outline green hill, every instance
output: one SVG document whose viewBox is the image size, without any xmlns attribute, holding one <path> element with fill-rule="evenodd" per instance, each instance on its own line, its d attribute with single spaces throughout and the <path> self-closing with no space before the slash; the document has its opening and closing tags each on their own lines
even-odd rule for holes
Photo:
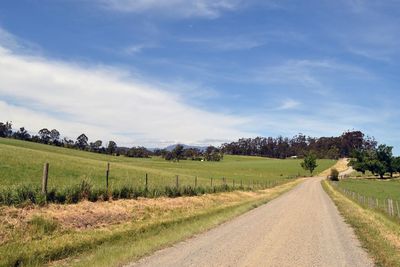
<svg viewBox="0 0 400 267">
<path fill-rule="evenodd" d="M 179 174 L 179 181 L 181 185 L 193 185 L 195 177 L 198 176 L 198 185 L 209 185 L 212 177 L 216 186 L 222 182 L 222 177 L 227 178 L 227 183 L 232 183 L 232 178 L 239 184 L 241 180 L 245 184 L 253 181 L 260 182 L 269 181 L 307 174 L 300 166 L 300 160 L 283 160 L 244 156 L 234 156 L 226 155 L 222 162 L 204 162 L 185 160 L 178 162 L 170 162 L 158 157 L 143 159 L 130 158 L 121 156 L 117 157 L 64 148 L 17 140 L 0 138 L 0 172 L 1 188 L 17 185 L 40 185 L 44 162 L 49 162 L 50 166 L 49 177 L 49 187 L 62 188 L 80 183 L 83 180 L 89 180 L 93 186 L 101 188 L 105 187 L 105 174 L 107 162 L 111 163 L 110 180 L 111 187 L 125 185 L 140 186 L 144 185 L 144 177 L 147 172 L 149 179 L 149 186 L 156 186 L 175 185 L 175 176 Z M 328 168 L 334 164 L 334 160 L 319 160 L 316 173 Z"/>
</svg>

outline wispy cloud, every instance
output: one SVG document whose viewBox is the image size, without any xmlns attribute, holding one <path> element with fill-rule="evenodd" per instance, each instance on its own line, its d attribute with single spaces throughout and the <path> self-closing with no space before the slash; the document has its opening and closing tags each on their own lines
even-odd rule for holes
<svg viewBox="0 0 400 267">
<path fill-rule="evenodd" d="M 337 62 L 328 60 L 290 60 L 281 64 L 270 66 L 254 73 L 254 80 L 262 83 L 271 84 L 283 84 L 294 88 L 311 90 L 312 92 L 324 95 L 325 94 L 332 90 L 331 85 L 333 77 L 348 77 L 353 79 L 359 77 L 372 79 L 373 75 L 366 70 L 357 66 Z"/>
<path fill-rule="evenodd" d="M 36 44 L 20 38 L 10 33 L 0 26 L 0 44 L 3 48 L 7 48 L 20 53 L 30 53 L 34 52 L 37 53 L 41 52 L 41 51 L 40 47 Z"/>
<path fill-rule="evenodd" d="M 64 62 L 33 55 L 22 55 L 0 45 L 0 121 L 12 120 L 16 126 L 25 126 L 32 131 L 36 131 L 43 127 L 52 127 L 57 128 L 66 135 L 72 137 L 84 132 L 91 138 L 104 138 L 117 140 L 122 144 L 130 145 L 139 144 L 150 146 L 157 146 L 168 141 L 189 143 L 197 143 L 207 139 L 235 139 L 247 134 L 241 127 L 248 119 L 244 117 L 212 112 L 191 106 L 176 92 L 171 92 L 155 87 L 151 84 L 133 77 L 125 70 L 113 67 L 83 64 L 76 62 Z M 130 133 L 129 135 L 117 133 Z"/>
<path fill-rule="evenodd" d="M 126 47 L 122 49 L 121 50 L 123 54 L 128 55 L 134 55 L 142 52 L 146 49 L 155 48 L 156 46 L 155 44 L 147 43 L 141 43 L 137 44 L 134 44 Z"/>
<path fill-rule="evenodd" d="M 301 104 L 300 102 L 293 99 L 287 99 L 285 100 L 281 103 L 281 104 L 278 109 L 281 110 L 289 110 L 294 109 L 300 106 Z"/>
<path fill-rule="evenodd" d="M 400 19 L 395 10 L 399 10 L 400 6 L 400 2 L 395 0 L 379 1 L 355 0 L 345 0 L 341 2 L 348 8 L 343 9 L 346 14 L 345 18 L 347 21 L 341 29 L 337 37 L 339 41 L 349 52 L 359 56 L 374 60 L 389 62 L 396 61 L 400 56 L 398 48 L 400 44 L 400 31 L 399 27 Z M 347 26 L 351 23 L 351 27 Z"/>
<path fill-rule="evenodd" d="M 222 37 L 214 38 L 185 38 L 180 40 L 181 42 L 193 44 L 202 47 L 206 47 L 210 49 L 221 51 L 247 50 L 250 49 L 262 46 L 267 42 L 258 38 L 258 40 L 249 36 L 235 36 L 233 37 L 228 37 L 220 38 Z"/>
<path fill-rule="evenodd" d="M 305 37 L 301 34 L 289 31 L 266 31 L 264 32 L 248 32 L 240 33 L 236 32 L 235 34 L 222 36 L 221 35 L 217 36 L 190 37 L 178 38 L 179 42 L 185 43 L 212 50 L 221 51 L 249 50 L 255 48 L 261 47 L 273 43 L 277 43 L 302 42 Z"/>
<path fill-rule="evenodd" d="M 180 0 L 99 0 L 103 7 L 121 12 L 138 13 L 146 13 L 151 12 L 162 16 L 166 16 L 178 18 L 196 17 L 215 18 L 219 17 L 222 12 L 237 10 L 244 1 L 240 0 L 198 0 L 194 1 Z"/>
</svg>

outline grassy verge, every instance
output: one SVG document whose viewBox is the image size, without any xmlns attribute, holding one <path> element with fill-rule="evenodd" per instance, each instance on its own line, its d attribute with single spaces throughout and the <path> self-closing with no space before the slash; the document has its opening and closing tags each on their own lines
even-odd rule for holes
<svg viewBox="0 0 400 267">
<path fill-rule="evenodd" d="M 324 180 L 322 183 L 324 189 L 332 199 L 345 219 L 354 229 L 362 244 L 368 251 L 375 260 L 378 266 L 400 266 L 400 224 L 380 213 L 370 209 L 364 208 L 348 198 L 334 188 L 328 181 Z"/>
<path fill-rule="evenodd" d="M 123 200 L 111 202 L 81 203 L 74 205 L 51 205 L 47 207 L 34 207 L 30 210 L 11 207 L 4 207 L 0 210 L 2 219 L 0 230 L 0 266 L 39 266 L 43 264 L 89 266 L 118 266 L 136 259 L 163 247 L 215 226 L 231 218 L 269 201 L 294 187 L 301 181 L 297 180 L 274 188 L 255 192 L 239 192 L 221 193 L 192 197 L 127 200 Z M 86 212 L 79 210 L 86 205 L 90 205 Z M 121 212 L 113 215 L 119 208 Z M 95 216 L 99 222 L 92 221 Z M 114 215 L 114 220 L 107 220 Z M 75 224 L 78 219 L 83 222 Z M 14 219 L 14 224 L 10 223 Z"/>
</svg>

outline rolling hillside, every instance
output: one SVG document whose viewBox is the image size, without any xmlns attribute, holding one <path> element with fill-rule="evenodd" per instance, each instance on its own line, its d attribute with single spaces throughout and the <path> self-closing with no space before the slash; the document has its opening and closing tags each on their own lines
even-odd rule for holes
<svg viewBox="0 0 400 267">
<path fill-rule="evenodd" d="M 212 177 L 215 185 L 222 182 L 222 177 L 226 178 L 228 183 L 232 183 L 232 178 L 236 182 L 245 184 L 253 181 L 260 182 L 269 181 L 307 174 L 300 166 L 301 160 L 282 160 L 244 156 L 225 156 L 222 162 L 206 162 L 190 161 L 170 162 L 158 157 L 146 159 L 141 159 L 104 155 L 17 140 L 0 138 L 0 178 L 2 182 L 0 187 L 8 187 L 16 185 L 40 185 L 43 165 L 46 161 L 50 163 L 49 186 L 60 188 L 77 184 L 83 180 L 89 180 L 94 187 L 105 187 L 105 174 L 107 162 L 111 163 L 110 180 L 111 186 L 127 185 L 140 186 L 144 184 L 144 177 L 147 172 L 149 179 L 149 186 L 175 185 L 175 175 L 179 175 L 180 184 L 192 185 L 196 176 L 198 177 L 198 185 L 209 185 Z M 319 160 L 316 173 L 326 169 L 336 162 L 332 160 Z"/>
</svg>

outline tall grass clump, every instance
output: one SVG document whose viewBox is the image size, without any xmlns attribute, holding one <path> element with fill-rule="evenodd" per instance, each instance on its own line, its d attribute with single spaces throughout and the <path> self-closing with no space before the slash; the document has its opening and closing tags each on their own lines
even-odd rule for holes
<svg viewBox="0 0 400 267">
<path fill-rule="evenodd" d="M 24 186 L 7 188 L 0 191 L 0 205 L 19 205 L 32 204 L 43 205 L 47 203 L 72 204 L 85 200 L 95 202 L 100 200 L 104 201 L 122 199 L 136 199 L 140 197 L 154 198 L 161 197 L 167 197 L 172 198 L 184 196 L 197 196 L 205 194 L 209 194 L 223 192 L 230 192 L 235 190 L 248 191 L 272 187 L 283 183 L 282 182 L 270 184 L 269 186 L 265 185 L 249 186 L 230 186 L 226 184 L 214 186 L 192 186 L 188 185 L 180 186 L 171 186 L 148 188 L 144 187 L 122 186 L 108 189 L 94 188 L 89 180 L 82 180 L 79 184 L 69 187 L 61 189 L 51 188 L 45 196 L 39 187 L 32 187 Z"/>
</svg>

